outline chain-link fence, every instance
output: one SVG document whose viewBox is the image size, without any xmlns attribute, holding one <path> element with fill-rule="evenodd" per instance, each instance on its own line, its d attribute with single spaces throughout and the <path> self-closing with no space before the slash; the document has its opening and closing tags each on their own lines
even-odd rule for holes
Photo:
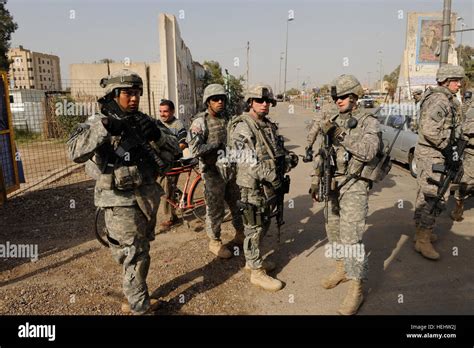
<svg viewBox="0 0 474 348">
<path fill-rule="evenodd" d="M 23 89 L 15 89 L 10 91 L 10 104 L 15 137 L 16 159 L 19 165 L 20 189 L 10 194 L 12 196 L 33 190 L 49 188 L 72 184 L 90 179 L 86 176 L 83 164 L 76 164 L 68 158 L 66 141 L 78 122 L 86 121 L 87 117 L 98 111 L 97 99 L 103 95 L 103 89 L 99 86 L 98 81 L 90 80 L 66 80 L 62 82 L 63 91 L 50 91 Z M 145 92 L 140 101 L 140 110 L 152 116 L 159 117 L 159 101 L 164 94 L 164 84 L 160 82 L 150 83 L 150 88 Z"/>
</svg>

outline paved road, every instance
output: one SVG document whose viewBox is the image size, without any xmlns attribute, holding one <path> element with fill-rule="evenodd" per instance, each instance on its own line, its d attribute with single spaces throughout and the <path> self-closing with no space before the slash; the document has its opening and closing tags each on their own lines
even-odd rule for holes
<svg viewBox="0 0 474 348">
<path fill-rule="evenodd" d="M 370 194 L 368 222 L 364 240 L 369 257 L 370 272 L 367 284 L 368 294 L 359 314 L 474 314 L 474 275 L 472 268 L 474 261 L 473 228 L 474 218 L 473 199 L 468 202 L 464 222 L 453 223 L 446 213 L 441 216 L 436 231 L 441 239 L 435 244 L 442 258 L 437 262 L 426 260 L 414 251 L 412 239 L 414 228 L 412 220 L 416 190 L 416 181 L 410 175 L 407 169 L 395 164 L 392 171 L 381 184 L 375 185 Z M 264 293 L 257 299 L 260 313 L 273 314 L 335 314 L 338 307 L 347 289 L 347 283 L 330 290 L 324 290 L 319 285 L 320 279 L 332 270 L 332 261 L 324 256 L 326 240 L 321 203 L 313 206 L 308 194 L 310 165 L 302 162 L 291 173 L 292 184 L 288 202 L 280 247 L 269 257 L 277 262 L 279 267 L 276 272 L 277 277 L 286 283 L 285 289 L 275 294 Z M 291 115 L 288 103 L 282 103 L 271 109 L 271 117 L 280 124 L 280 130 L 287 140 L 288 148 L 302 155 L 305 147 L 307 123 L 311 120 L 313 113 L 295 105 L 295 113 Z M 272 248 L 276 247 L 274 227 L 264 241 Z M 449 209 L 454 204 L 450 198 Z"/>
</svg>

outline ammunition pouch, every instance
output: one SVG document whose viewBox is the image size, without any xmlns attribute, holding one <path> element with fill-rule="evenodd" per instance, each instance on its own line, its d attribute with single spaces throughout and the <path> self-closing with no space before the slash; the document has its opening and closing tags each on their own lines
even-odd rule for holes
<svg viewBox="0 0 474 348">
<path fill-rule="evenodd" d="M 243 216 L 244 224 L 252 226 L 256 226 L 261 227 L 268 223 L 269 218 L 268 217 L 267 207 L 259 207 L 253 204 L 240 201 L 237 201 L 237 205 L 239 209 Z"/>
<path fill-rule="evenodd" d="M 139 171 L 137 165 L 131 166 L 121 166 L 115 169 L 114 168 L 113 176 L 114 180 L 115 188 L 123 191 L 132 190 L 138 187 L 142 184 L 143 180 L 142 176 Z"/>
</svg>

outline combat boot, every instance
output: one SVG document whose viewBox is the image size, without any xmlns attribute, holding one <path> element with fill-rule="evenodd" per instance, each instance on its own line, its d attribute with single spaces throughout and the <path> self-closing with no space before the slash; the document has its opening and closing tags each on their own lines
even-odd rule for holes
<svg viewBox="0 0 474 348">
<path fill-rule="evenodd" d="M 266 272 L 270 272 L 276 268 L 276 264 L 271 261 L 267 260 L 263 260 L 262 265 L 263 268 Z M 248 263 L 246 263 L 244 269 L 250 271 L 251 269 L 251 268 Z"/>
<path fill-rule="evenodd" d="M 327 289 L 331 289 L 335 287 L 340 283 L 346 282 L 347 281 L 345 269 L 344 262 L 343 260 L 336 260 L 336 267 L 335 271 L 328 276 L 322 279 L 321 284 L 323 288 Z"/>
<path fill-rule="evenodd" d="M 221 258 L 227 259 L 232 257 L 232 254 L 230 250 L 229 250 L 223 245 L 221 240 L 215 240 L 211 239 L 209 243 L 209 251 L 215 255 Z"/>
<path fill-rule="evenodd" d="M 243 246 L 244 241 L 245 239 L 245 235 L 243 230 L 236 230 L 234 238 L 231 240 L 231 244 L 232 243 L 239 246 Z"/>
<path fill-rule="evenodd" d="M 438 236 L 433 231 L 430 236 L 430 240 L 432 244 L 438 240 Z M 419 234 L 418 229 L 419 231 L 419 227 L 417 227 L 415 233 L 414 237 L 413 238 L 413 242 L 416 242 L 418 238 Z"/>
<path fill-rule="evenodd" d="M 463 216 L 464 204 L 463 200 L 456 200 L 456 204 L 454 208 L 450 214 L 451 219 L 458 222 L 463 220 L 464 219 Z"/>
<path fill-rule="evenodd" d="M 362 285 L 362 281 L 358 280 L 350 280 L 349 290 L 341 306 L 338 311 L 339 314 L 344 315 L 352 315 L 356 314 L 358 310 L 364 299 L 363 296 Z"/>
<path fill-rule="evenodd" d="M 271 277 L 267 275 L 263 267 L 258 269 L 251 269 L 250 282 L 253 284 L 265 290 L 275 292 L 281 290 L 284 284 L 279 280 Z"/>
<path fill-rule="evenodd" d="M 146 312 L 142 313 L 142 315 L 144 315 L 149 314 L 154 312 L 158 309 L 159 305 L 159 300 L 157 299 L 150 299 L 150 306 Z M 125 314 L 132 314 L 139 315 L 139 313 L 136 313 L 132 311 L 129 303 L 127 302 L 123 302 L 121 305 L 121 311 Z"/>
<path fill-rule="evenodd" d="M 417 240 L 415 246 L 416 251 L 421 253 L 424 257 L 429 259 L 436 260 L 440 258 L 440 255 L 436 251 L 431 243 L 430 238 L 433 230 L 420 227 L 417 230 Z"/>
</svg>

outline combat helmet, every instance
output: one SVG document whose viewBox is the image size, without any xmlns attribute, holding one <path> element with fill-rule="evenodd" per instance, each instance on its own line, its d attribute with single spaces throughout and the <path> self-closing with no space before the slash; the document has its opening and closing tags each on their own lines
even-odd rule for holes
<svg viewBox="0 0 474 348">
<path fill-rule="evenodd" d="M 344 96 L 349 94 L 353 94 L 359 97 L 363 96 L 364 91 L 359 81 L 355 76 L 343 74 L 334 80 L 331 85 L 331 96 L 335 101 L 339 97 Z"/>
<path fill-rule="evenodd" d="M 108 95 L 112 93 L 116 90 L 118 91 L 123 88 L 136 88 L 140 90 L 142 96 L 143 92 L 143 83 L 142 79 L 138 74 L 127 69 L 124 69 L 117 71 L 106 77 L 101 79 L 100 86 L 105 89 L 105 95 Z"/>
<path fill-rule="evenodd" d="M 255 98 L 266 98 L 270 100 L 272 104 L 272 106 L 276 106 L 276 100 L 274 97 L 272 89 L 269 85 L 261 83 L 249 87 L 249 88 L 246 92 L 244 99 L 246 103 L 249 103 L 249 100 Z"/>
<path fill-rule="evenodd" d="M 463 79 L 465 76 L 465 72 L 463 67 L 461 66 L 455 66 L 451 64 L 445 64 L 440 67 L 437 72 L 436 77 L 436 81 L 439 82 L 443 82 L 448 79 Z"/>
<path fill-rule="evenodd" d="M 225 96 L 227 101 L 227 97 L 225 89 L 221 84 L 210 84 L 204 89 L 203 98 L 203 104 L 206 105 L 209 98 L 213 96 L 221 95 Z"/>
</svg>

